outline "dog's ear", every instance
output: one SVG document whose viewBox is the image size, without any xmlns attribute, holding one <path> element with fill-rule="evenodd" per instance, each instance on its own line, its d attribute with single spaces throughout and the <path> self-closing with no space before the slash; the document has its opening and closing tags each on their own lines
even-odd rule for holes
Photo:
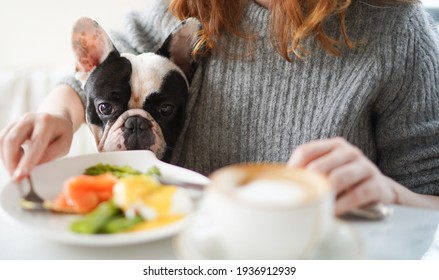
<svg viewBox="0 0 439 280">
<path fill-rule="evenodd" d="M 72 37 L 72 46 L 76 61 L 76 77 L 82 84 L 84 86 L 92 70 L 105 60 L 112 51 L 117 51 L 108 35 L 102 27 L 95 21 L 86 17 L 78 19 L 73 28 Z"/>
<path fill-rule="evenodd" d="M 192 52 L 194 47 L 198 40 L 201 27 L 199 21 L 193 18 L 189 18 L 181 23 L 181 25 L 174 30 L 167 38 L 162 45 L 155 53 L 168 58 L 172 61 L 178 66 L 179 66 L 186 76 L 189 82 L 191 81 L 197 66 L 198 66 L 198 60 L 193 57 Z"/>
</svg>

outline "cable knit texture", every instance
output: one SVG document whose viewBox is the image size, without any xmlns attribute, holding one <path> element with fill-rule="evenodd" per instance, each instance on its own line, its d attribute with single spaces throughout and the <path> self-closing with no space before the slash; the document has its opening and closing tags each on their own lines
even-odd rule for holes
<svg viewBox="0 0 439 280">
<path fill-rule="evenodd" d="M 256 36 L 252 42 L 253 56 L 248 55 L 249 46 L 245 40 L 225 35 L 220 40 L 221 51 L 203 60 L 197 71 L 191 87 L 184 130 L 173 152 L 172 163 L 206 174 L 225 165 L 242 162 L 286 162 L 294 149 L 299 145 L 313 140 L 340 136 L 357 146 L 387 175 L 416 192 L 439 195 L 439 48 L 438 37 L 421 5 L 411 4 L 377 7 L 369 1 L 354 1 L 346 17 L 348 34 L 359 44 L 354 50 L 343 50 L 343 54 L 337 57 L 327 54 L 311 39 L 304 43 L 312 53 L 304 59 L 287 62 L 274 50 L 269 37 L 269 11 L 250 1 L 243 25 Z M 165 1 L 159 1 L 155 5 L 140 13 L 132 13 L 127 17 L 129 30 L 124 35 L 112 34 L 115 44 L 121 51 L 138 52 L 154 51 L 179 22 L 167 13 Z M 336 18 L 327 20 L 326 28 L 331 35 L 341 38 Z"/>
</svg>

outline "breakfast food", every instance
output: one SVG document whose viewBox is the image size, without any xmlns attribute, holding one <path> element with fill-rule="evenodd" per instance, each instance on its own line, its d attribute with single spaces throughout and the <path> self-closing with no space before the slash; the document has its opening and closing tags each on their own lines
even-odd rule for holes
<svg viewBox="0 0 439 280">
<path fill-rule="evenodd" d="M 100 164 L 86 169 L 86 174 L 67 180 L 62 192 L 56 201 L 59 205 L 64 204 L 68 207 L 73 207 L 78 213 L 87 214 L 73 222 L 70 227 L 72 231 L 83 234 L 116 233 L 127 231 L 145 230 L 162 226 L 180 220 L 192 210 L 193 203 L 186 191 L 176 186 L 161 184 L 157 179 L 160 173 L 157 168 L 152 168 L 145 173 L 140 172 L 129 167 L 124 167 Z M 92 182 L 97 182 L 97 185 L 92 185 Z"/>
<path fill-rule="evenodd" d="M 110 173 L 106 173 L 96 176 L 86 175 L 82 175 L 70 178 L 64 183 L 62 191 L 58 197 L 54 200 L 53 204 L 57 209 L 61 209 L 65 212 L 76 213 L 87 213 L 93 210 L 102 202 L 109 200 L 113 195 L 113 187 L 117 181 L 117 177 L 116 177 Z"/>
<path fill-rule="evenodd" d="M 143 173 L 129 166 L 122 166 L 107 164 L 99 163 L 97 164 L 89 167 L 85 170 L 84 174 L 87 175 L 92 175 L 94 176 L 107 173 L 110 173 L 115 176 L 119 178 L 121 178 L 134 175 L 139 175 L 143 174 Z M 146 173 L 144 173 L 144 174 L 152 176 L 159 176 L 161 175 L 159 170 L 156 166 L 152 166 L 152 167 L 148 169 Z"/>
<path fill-rule="evenodd" d="M 119 180 L 117 184 L 114 187 L 114 202 L 120 207 L 127 217 L 133 217 L 137 214 L 139 214 L 146 220 L 153 220 L 169 216 L 173 216 L 186 215 L 191 209 L 192 203 L 184 190 L 175 186 L 165 185 L 160 184 L 150 176 L 138 175 Z"/>
</svg>

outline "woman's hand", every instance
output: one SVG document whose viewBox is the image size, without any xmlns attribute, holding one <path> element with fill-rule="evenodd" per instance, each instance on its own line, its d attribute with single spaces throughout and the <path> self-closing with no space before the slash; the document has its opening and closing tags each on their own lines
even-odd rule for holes
<svg viewBox="0 0 439 280">
<path fill-rule="evenodd" d="M 41 163 L 46 162 L 66 154 L 69 150 L 73 136 L 73 131 L 72 122 L 67 116 L 44 113 L 27 113 L 17 121 L 2 129 L 0 133 L 0 155 L 5 167 L 14 180 L 20 180 L 29 174 L 33 167 Z"/>
<path fill-rule="evenodd" d="M 382 174 L 378 168 L 357 148 L 342 138 L 331 138 L 333 139 L 318 140 L 299 146 L 292 154 L 289 160 L 288 165 L 296 167 L 300 167 L 319 172 L 328 176 L 331 185 L 335 190 L 337 197 L 335 208 L 336 214 L 340 215 L 351 209 L 357 208 L 374 202 L 395 203 L 398 201 L 397 189 L 401 186 Z"/>
<path fill-rule="evenodd" d="M 5 167 L 14 180 L 18 181 L 27 176 L 34 167 L 41 163 L 46 162 L 67 154 L 70 148 L 74 133 L 84 121 L 84 108 L 78 95 L 69 85 L 57 85 L 48 95 L 39 106 L 38 111 L 41 113 L 28 113 L 24 115 L 17 121 L 3 128 L 0 132 L 0 155 Z"/>
</svg>

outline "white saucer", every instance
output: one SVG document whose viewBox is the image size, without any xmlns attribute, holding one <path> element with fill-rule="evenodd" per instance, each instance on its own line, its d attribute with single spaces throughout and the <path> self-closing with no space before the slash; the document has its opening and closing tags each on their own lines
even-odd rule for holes
<svg viewBox="0 0 439 280">
<path fill-rule="evenodd" d="M 362 243 L 358 235 L 353 228 L 343 221 L 337 220 L 335 221 L 333 229 L 324 242 L 323 241 L 309 258 L 311 260 L 339 260 L 364 259 L 365 256 Z M 226 259 L 225 254 L 221 249 L 217 242 L 212 242 L 212 236 L 209 236 L 209 232 L 205 231 L 200 234 L 203 238 L 196 237 L 197 232 L 187 227 L 174 237 L 173 242 L 174 250 L 178 258 L 189 260 L 213 260 Z"/>
</svg>

